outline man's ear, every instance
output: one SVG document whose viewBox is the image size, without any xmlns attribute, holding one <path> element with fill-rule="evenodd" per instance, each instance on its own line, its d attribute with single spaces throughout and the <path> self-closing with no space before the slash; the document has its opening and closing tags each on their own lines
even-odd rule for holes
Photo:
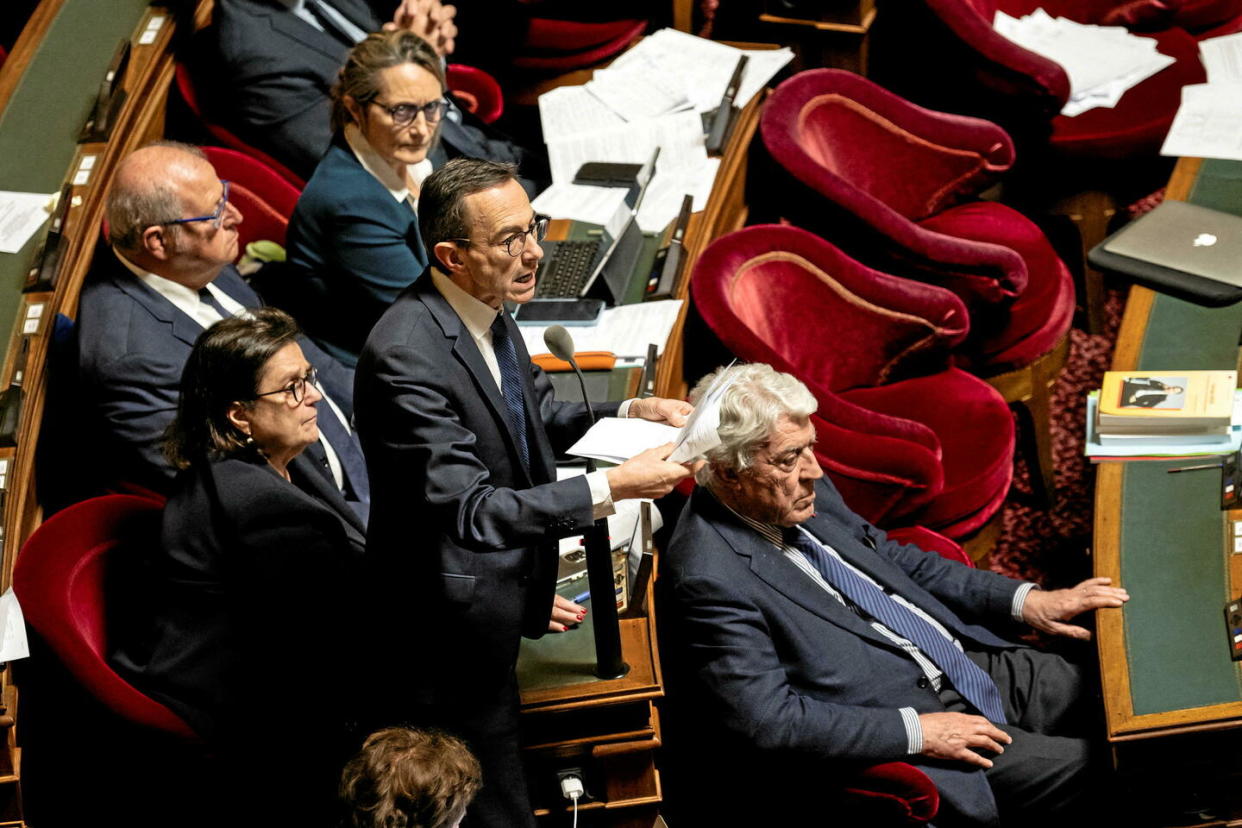
<svg viewBox="0 0 1242 828">
<path fill-rule="evenodd" d="M 736 492 L 740 485 L 740 474 L 737 469 L 729 467 L 720 466 L 715 469 L 713 473 L 717 484 L 725 490 L 729 492 Z"/>
<path fill-rule="evenodd" d="M 441 267 L 450 275 L 462 272 L 465 268 L 464 251 L 462 246 L 452 241 L 440 241 L 433 248 L 433 256 Z"/>
<path fill-rule="evenodd" d="M 139 245 L 143 252 L 155 259 L 166 262 L 171 257 L 172 251 L 170 243 L 173 230 L 169 227 L 161 225 L 153 225 L 146 228 L 141 235 Z"/>
<path fill-rule="evenodd" d="M 226 415 L 232 425 L 247 436 L 251 436 L 251 426 L 249 418 L 249 410 L 243 403 L 237 402 L 233 402 L 228 408 Z"/>
</svg>

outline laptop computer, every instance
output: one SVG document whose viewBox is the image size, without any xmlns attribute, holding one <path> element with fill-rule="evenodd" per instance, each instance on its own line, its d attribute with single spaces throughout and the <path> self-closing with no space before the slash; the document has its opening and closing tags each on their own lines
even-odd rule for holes
<svg viewBox="0 0 1242 828">
<path fill-rule="evenodd" d="M 628 284 L 643 248 L 643 233 L 637 222 L 637 214 L 652 178 L 659 153 L 659 147 L 639 174 L 637 183 L 597 238 L 577 241 L 541 242 L 545 255 L 537 272 L 536 299 L 566 298 L 600 298 L 609 306 L 619 304 L 627 294 Z"/>
<path fill-rule="evenodd" d="M 1097 245 L 1089 254 L 1089 261 L 1097 267 L 1122 273 L 1147 286 L 1198 303 L 1215 307 L 1242 300 L 1242 217 L 1180 201 L 1166 201 Z"/>
</svg>

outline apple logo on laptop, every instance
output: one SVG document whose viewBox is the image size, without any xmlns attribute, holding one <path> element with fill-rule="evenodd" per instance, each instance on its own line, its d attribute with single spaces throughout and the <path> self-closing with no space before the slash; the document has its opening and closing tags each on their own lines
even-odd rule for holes
<svg viewBox="0 0 1242 828">
<path fill-rule="evenodd" d="M 1209 247 L 1215 245 L 1218 239 L 1216 235 L 1204 232 L 1199 234 L 1193 241 L 1193 246 L 1198 247 Z"/>
</svg>

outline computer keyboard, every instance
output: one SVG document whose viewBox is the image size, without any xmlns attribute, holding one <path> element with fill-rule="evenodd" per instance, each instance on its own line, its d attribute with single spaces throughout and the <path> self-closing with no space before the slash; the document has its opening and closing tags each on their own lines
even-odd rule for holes
<svg viewBox="0 0 1242 828">
<path fill-rule="evenodd" d="M 555 248 L 543 261 L 538 275 L 535 298 L 573 298 L 579 295 L 589 276 L 600 246 L 600 240 L 568 241 L 557 242 Z"/>
</svg>

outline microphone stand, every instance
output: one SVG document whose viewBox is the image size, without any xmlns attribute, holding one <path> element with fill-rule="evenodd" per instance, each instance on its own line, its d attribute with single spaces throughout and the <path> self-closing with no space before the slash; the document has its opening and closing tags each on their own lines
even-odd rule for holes
<svg viewBox="0 0 1242 828">
<path fill-rule="evenodd" d="M 597 519 L 584 533 L 589 589 L 593 606 L 593 628 L 597 662 L 595 675 L 602 679 L 614 679 L 624 677 L 631 668 L 622 658 L 616 597 L 616 589 L 607 518 Z M 584 403 L 591 425 L 595 424 L 595 417 L 589 402 L 584 377 L 571 352 L 567 359 L 578 378 Z M 594 473 L 597 469 L 595 461 L 589 457 L 586 462 L 587 473 Z"/>
</svg>

